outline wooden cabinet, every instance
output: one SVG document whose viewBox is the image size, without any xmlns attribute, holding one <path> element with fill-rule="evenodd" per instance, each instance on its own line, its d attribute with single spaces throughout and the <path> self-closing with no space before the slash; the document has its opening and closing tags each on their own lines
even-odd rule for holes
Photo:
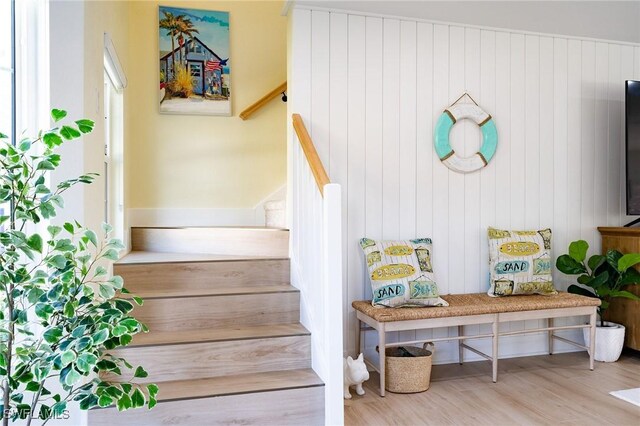
<svg viewBox="0 0 640 426">
<path fill-rule="evenodd" d="M 640 350 L 640 301 L 634 301 L 619 298 L 613 300 L 609 308 L 605 313 L 605 319 L 611 321 L 622 324 L 626 327 L 625 346 L 636 350 Z M 623 253 L 640 253 L 640 228 L 608 227 L 598 227 L 602 237 L 602 250 L 603 254 L 610 249 L 615 249 Z M 640 296 L 640 286 L 636 285 L 626 289 Z"/>
</svg>

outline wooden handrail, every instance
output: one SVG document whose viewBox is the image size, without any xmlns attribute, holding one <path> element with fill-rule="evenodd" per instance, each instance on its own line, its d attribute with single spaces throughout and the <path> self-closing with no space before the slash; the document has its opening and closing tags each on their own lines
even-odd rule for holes
<svg viewBox="0 0 640 426">
<path fill-rule="evenodd" d="M 239 117 L 243 120 L 247 119 L 271 100 L 281 94 L 287 90 L 287 83 L 286 81 L 250 106 L 248 107 L 239 114 Z"/>
<path fill-rule="evenodd" d="M 331 183 L 325 169 L 312 141 L 301 117 L 299 114 L 292 114 L 293 123 L 293 127 L 295 131 L 306 158 L 321 194 L 324 195 L 324 185 Z"/>
</svg>

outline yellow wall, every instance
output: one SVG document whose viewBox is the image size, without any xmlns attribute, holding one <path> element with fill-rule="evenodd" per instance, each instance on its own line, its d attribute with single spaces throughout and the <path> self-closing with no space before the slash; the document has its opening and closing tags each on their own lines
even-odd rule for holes
<svg viewBox="0 0 640 426">
<path fill-rule="evenodd" d="M 175 115 L 159 114 L 158 109 L 158 1 L 129 1 L 129 59 L 125 70 L 129 83 L 126 99 L 127 119 L 126 149 L 127 165 L 126 181 L 128 208 L 251 208 L 286 182 L 286 104 L 276 99 L 250 119 L 244 122 L 237 117 L 240 111 L 286 80 L 286 18 L 280 15 L 282 1 L 177 1 L 161 1 L 162 5 L 225 11 L 230 11 L 230 55 L 233 117 Z"/>
</svg>

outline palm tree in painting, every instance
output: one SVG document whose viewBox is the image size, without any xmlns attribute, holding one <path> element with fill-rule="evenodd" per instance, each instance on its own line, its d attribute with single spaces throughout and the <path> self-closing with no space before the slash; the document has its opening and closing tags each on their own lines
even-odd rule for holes
<svg viewBox="0 0 640 426">
<path fill-rule="evenodd" d="M 171 37 L 172 61 L 172 77 L 175 78 L 175 42 L 174 38 L 178 33 L 179 21 L 175 15 L 171 12 L 163 11 L 164 18 L 159 21 L 160 28 L 167 30 L 166 36 L 167 35 Z"/>
<path fill-rule="evenodd" d="M 182 48 L 185 47 L 184 59 L 186 57 L 186 46 L 184 42 L 186 37 L 193 39 L 194 34 L 200 33 L 194 26 L 191 20 L 183 15 L 179 15 L 176 19 L 178 23 L 177 28 L 178 41 L 180 47 L 179 51 L 180 55 L 180 62 L 183 63 L 183 57 Z"/>
</svg>

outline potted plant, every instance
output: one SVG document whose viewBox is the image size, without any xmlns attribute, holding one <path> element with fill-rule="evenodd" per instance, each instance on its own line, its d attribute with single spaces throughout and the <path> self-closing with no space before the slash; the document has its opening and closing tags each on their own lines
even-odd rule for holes
<svg viewBox="0 0 640 426">
<path fill-rule="evenodd" d="M 640 273 L 634 266 L 640 263 L 640 253 L 623 254 L 616 250 L 610 250 L 604 255 L 592 255 L 585 263 L 589 246 L 587 242 L 583 240 L 573 241 L 569 246 L 569 253 L 561 256 L 557 259 L 556 266 L 561 272 L 570 275 L 578 275 L 577 281 L 580 285 L 573 284 L 568 287 L 567 292 L 586 296 L 598 298 L 602 301 L 598 311 L 600 319 L 596 328 L 595 352 L 594 356 L 597 361 L 615 362 L 620 356 L 624 342 L 625 326 L 603 320 L 603 314 L 609 306 L 611 300 L 618 297 L 634 300 L 640 300 L 638 296 L 624 289 L 627 286 L 640 284 Z M 586 345 L 589 346 L 589 336 L 588 329 L 582 329 Z"/>
<path fill-rule="evenodd" d="M 140 366 L 133 367 L 126 360 L 110 355 L 110 350 L 129 344 L 136 333 L 148 331 L 145 326 L 130 315 L 135 303 L 142 304 L 142 299 L 127 294 L 121 277 L 108 275 L 106 265 L 116 259 L 123 246 L 120 240 L 109 238 L 111 227 L 104 223 L 100 236 L 94 231 L 83 227 L 77 221 L 43 227 L 42 222 L 53 217 L 64 204 L 62 194 L 74 185 L 91 183 L 96 175 L 88 174 L 54 184 L 49 181 L 48 174 L 59 166 L 61 158 L 55 151 L 62 144 L 92 131 L 95 124 L 90 120 L 77 120 L 40 132 L 36 138 L 24 138 L 13 146 L 5 134 L 0 135 L 0 204 L 10 205 L 9 214 L 0 216 L 0 368 L 2 425 L 22 418 L 28 426 L 35 419 L 42 424 L 57 418 L 68 418 L 68 404 L 77 403 L 82 410 L 114 405 L 120 410 L 145 406 L 151 408 L 156 404 L 157 386 L 134 383 L 133 378 L 147 378 L 147 372 Z M 52 117 L 55 122 L 63 121 L 67 112 L 53 109 Z M 131 376 L 117 381 L 105 378 L 105 373 L 110 377 Z"/>
</svg>

